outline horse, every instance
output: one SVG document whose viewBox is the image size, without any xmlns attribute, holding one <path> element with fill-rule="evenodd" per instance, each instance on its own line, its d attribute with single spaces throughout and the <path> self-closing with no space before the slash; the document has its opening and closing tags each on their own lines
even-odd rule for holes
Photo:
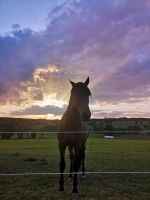
<svg viewBox="0 0 150 200">
<path fill-rule="evenodd" d="M 60 167 L 59 189 L 59 191 L 64 191 L 64 181 L 65 159 L 65 150 L 67 146 L 70 154 L 70 167 L 69 178 L 73 178 L 73 187 L 72 194 L 78 194 L 77 181 L 77 174 L 80 168 L 81 162 L 82 164 L 82 174 L 84 177 L 85 173 L 85 169 L 84 165 L 85 153 L 86 142 L 88 135 L 88 129 L 87 131 L 86 121 L 89 121 L 91 114 L 89 107 L 89 98 L 91 94 L 91 93 L 88 87 L 89 81 L 89 76 L 86 81 L 83 83 L 84 82 L 79 82 L 75 83 L 75 82 L 69 80 L 72 86 L 70 100 L 69 98 L 69 103 L 66 111 L 62 117 L 59 124 L 58 133 L 58 142 L 60 157 L 60 163 L 59 167 Z"/>
</svg>

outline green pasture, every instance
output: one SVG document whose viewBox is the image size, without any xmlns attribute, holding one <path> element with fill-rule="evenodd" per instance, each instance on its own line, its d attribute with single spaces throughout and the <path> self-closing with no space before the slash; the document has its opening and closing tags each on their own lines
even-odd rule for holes
<svg viewBox="0 0 150 200">
<path fill-rule="evenodd" d="M 150 140 L 137 140 L 105 139 L 101 136 L 97 135 L 93 135 L 88 138 L 86 153 L 86 171 L 93 171 L 150 171 Z M 59 172 L 58 164 L 59 162 L 59 153 L 58 151 L 56 135 L 48 135 L 46 138 L 39 137 L 36 139 L 22 139 L 0 140 L 0 173 L 11 173 L 34 172 Z M 80 194 L 78 199 L 118 200 L 146 200 L 150 199 L 150 174 L 95 174 L 89 174 L 83 179 L 79 174 L 79 188 Z M 40 175 L 38 176 L 34 175 L 32 176 L 16 176 L 10 177 L 4 176 L 0 176 L 0 199 L 7 200 L 37 200 L 70 199 L 74 198 L 70 194 L 72 187 L 68 182 L 66 174 L 65 179 L 65 191 L 62 197 L 58 192 L 58 183 L 59 175 Z M 68 154 L 66 151 L 66 172 L 68 172 L 69 164 Z"/>
</svg>

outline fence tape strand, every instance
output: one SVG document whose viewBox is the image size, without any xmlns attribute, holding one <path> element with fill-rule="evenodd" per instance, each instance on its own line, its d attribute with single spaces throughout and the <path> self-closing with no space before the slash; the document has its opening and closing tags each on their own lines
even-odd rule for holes
<svg viewBox="0 0 150 200">
<path fill-rule="evenodd" d="M 61 174 L 68 175 L 71 173 L 67 172 L 63 173 L 55 172 L 37 172 L 33 173 L 28 172 L 24 173 L 1 173 L 0 176 L 24 176 L 39 175 L 59 175 Z M 119 172 L 115 171 L 88 171 L 84 173 L 87 174 L 150 174 L 150 172 L 146 171 L 145 172 L 143 171 L 134 171 L 136 172 L 132 171 L 131 172 L 127 171 L 117 171 Z M 82 174 L 82 172 L 78 172 L 75 174 Z"/>
</svg>

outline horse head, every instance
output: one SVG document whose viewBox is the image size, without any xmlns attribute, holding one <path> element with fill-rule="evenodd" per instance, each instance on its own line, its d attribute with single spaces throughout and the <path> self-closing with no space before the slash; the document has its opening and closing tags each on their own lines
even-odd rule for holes
<svg viewBox="0 0 150 200">
<path fill-rule="evenodd" d="M 72 101 L 71 104 L 76 107 L 83 121 L 88 121 L 90 119 L 91 115 L 91 113 L 89 107 L 89 97 L 91 94 L 91 93 L 88 87 L 89 81 L 89 76 L 85 82 L 80 82 L 76 83 L 72 81 L 70 81 L 71 85 L 72 85 L 71 96 L 70 101 Z"/>
</svg>

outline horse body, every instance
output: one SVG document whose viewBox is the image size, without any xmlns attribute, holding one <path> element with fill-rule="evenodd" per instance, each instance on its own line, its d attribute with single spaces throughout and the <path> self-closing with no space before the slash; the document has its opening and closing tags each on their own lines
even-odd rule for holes
<svg viewBox="0 0 150 200">
<path fill-rule="evenodd" d="M 90 92 L 88 88 L 87 87 L 89 80 L 89 79 L 84 83 L 76 83 L 71 82 L 73 87 L 71 93 L 71 95 L 68 107 L 60 122 L 58 130 L 58 142 L 60 154 L 60 171 L 61 173 L 59 182 L 60 186 L 59 190 L 64 192 L 64 179 L 63 175 L 65 168 L 65 151 L 66 147 L 68 147 L 70 154 L 70 172 L 69 176 L 71 179 L 74 172 L 73 181 L 73 193 L 78 193 L 77 184 L 77 173 L 79 169 L 82 162 L 82 172 L 84 176 L 85 168 L 84 169 L 85 148 L 86 142 L 88 135 L 88 133 L 86 125 L 84 121 L 89 119 L 91 115 L 88 105 L 89 101 Z"/>
<path fill-rule="evenodd" d="M 81 146 L 88 136 L 87 127 L 86 128 L 86 123 L 84 123 L 81 119 L 80 115 L 78 113 L 75 117 L 74 114 L 73 116 L 74 112 L 69 112 L 67 111 L 64 115 L 60 123 L 58 131 L 59 132 L 58 137 L 58 141 L 60 141 L 61 145 L 68 146 L 72 147 L 73 148 L 77 146 Z M 69 120 L 66 119 L 68 118 Z"/>
</svg>

